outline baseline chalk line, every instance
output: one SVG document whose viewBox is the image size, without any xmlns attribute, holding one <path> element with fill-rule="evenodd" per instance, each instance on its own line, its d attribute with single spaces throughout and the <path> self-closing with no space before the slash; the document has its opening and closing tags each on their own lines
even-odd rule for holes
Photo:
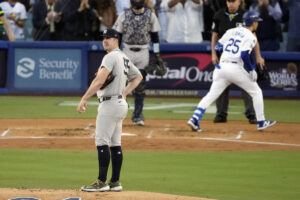
<svg viewBox="0 0 300 200">
<path fill-rule="evenodd" d="M 5 137 L 0 137 L 0 141 L 2 138 L 2 140 L 17 139 L 91 139 L 91 137 L 89 136 L 80 136 L 72 137 L 74 136 L 69 137 L 61 136 L 9 136 Z M 127 133 L 122 133 L 121 136 L 137 136 L 137 134 Z"/>
<path fill-rule="evenodd" d="M 239 131 L 237 136 L 236 139 L 241 139 L 241 138 L 244 133 L 244 131 Z"/>
<path fill-rule="evenodd" d="M 166 124 L 164 130 L 165 131 L 169 131 L 171 126 L 170 124 Z"/>
<path fill-rule="evenodd" d="M 263 142 L 257 141 L 241 140 L 234 139 L 218 138 L 214 138 L 198 137 L 193 138 L 196 139 L 203 140 L 220 141 L 230 142 L 247 143 L 259 144 L 272 145 L 289 146 L 295 146 L 300 147 L 300 144 L 292 144 L 286 143 L 270 142 Z"/>
<path fill-rule="evenodd" d="M 90 122 L 87 127 L 84 128 L 84 130 L 89 130 L 92 125 Z"/>
<path fill-rule="evenodd" d="M 146 137 L 147 139 L 151 139 L 154 132 L 152 129 Z"/>
<path fill-rule="evenodd" d="M 10 130 L 10 128 L 6 129 L 1 135 L 1 137 L 3 137 L 7 135 Z"/>
</svg>

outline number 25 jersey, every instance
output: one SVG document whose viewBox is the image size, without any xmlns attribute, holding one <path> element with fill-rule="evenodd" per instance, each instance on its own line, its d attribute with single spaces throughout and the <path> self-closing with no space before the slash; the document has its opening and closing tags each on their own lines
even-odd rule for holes
<svg viewBox="0 0 300 200">
<path fill-rule="evenodd" d="M 238 28 L 233 28 L 226 31 L 226 32 L 218 42 L 223 45 L 223 51 L 220 59 L 220 63 L 225 62 L 230 63 L 237 63 L 243 65 L 243 61 L 241 57 L 241 52 L 244 51 L 249 51 L 249 55 L 250 54 L 256 44 L 257 40 L 257 39 L 253 33 L 248 29 L 243 27 L 236 27 Z"/>
</svg>

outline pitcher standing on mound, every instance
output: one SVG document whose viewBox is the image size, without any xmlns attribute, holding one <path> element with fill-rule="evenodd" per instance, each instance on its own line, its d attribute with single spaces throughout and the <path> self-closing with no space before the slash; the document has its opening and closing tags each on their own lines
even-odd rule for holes
<svg viewBox="0 0 300 200">
<path fill-rule="evenodd" d="M 122 187 L 119 181 L 123 157 L 121 146 L 121 142 L 122 124 L 123 120 L 126 116 L 128 109 L 128 105 L 126 101 L 127 95 L 139 84 L 143 77 L 139 71 L 119 48 L 118 41 L 118 32 L 113 29 L 108 29 L 103 31 L 103 47 L 107 54 L 103 58 L 102 62 L 94 79 L 78 105 L 77 110 L 80 113 L 86 112 L 87 106 L 87 100 L 96 93 L 99 101 L 98 112 L 96 123 L 96 132 L 95 141 L 98 153 L 99 173 L 97 180 L 90 185 L 80 188 L 84 191 L 88 191 L 92 192 L 97 191 L 121 191 Z M 107 181 L 107 173 L 109 166 L 110 158 L 112 162 L 112 176 L 108 184 Z"/>
</svg>

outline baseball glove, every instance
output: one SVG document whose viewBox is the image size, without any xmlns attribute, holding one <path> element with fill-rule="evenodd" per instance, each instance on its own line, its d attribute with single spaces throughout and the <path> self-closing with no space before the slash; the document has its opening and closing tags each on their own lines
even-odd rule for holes
<svg viewBox="0 0 300 200">
<path fill-rule="evenodd" d="M 269 74 L 266 66 L 265 65 L 262 69 L 261 67 L 257 65 L 256 67 L 257 77 L 257 81 L 262 81 L 269 80 Z"/>
<path fill-rule="evenodd" d="M 112 71 L 108 76 L 102 87 L 99 89 L 102 90 L 103 89 L 113 81 L 115 77 L 112 73 Z"/>
<path fill-rule="evenodd" d="M 167 63 L 163 61 L 163 60 L 160 56 L 159 54 L 155 54 L 155 58 L 153 63 L 152 61 L 149 65 L 145 67 L 145 72 L 146 70 L 147 74 L 159 76 L 164 76 L 166 74 L 167 70 Z"/>
</svg>

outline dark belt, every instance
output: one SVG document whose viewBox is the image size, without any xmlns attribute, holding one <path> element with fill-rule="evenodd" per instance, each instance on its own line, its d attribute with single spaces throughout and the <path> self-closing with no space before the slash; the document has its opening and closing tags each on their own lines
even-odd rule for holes
<svg viewBox="0 0 300 200">
<path fill-rule="evenodd" d="M 141 48 L 128 48 L 132 51 L 133 51 L 137 52 L 141 50 Z"/>
<path fill-rule="evenodd" d="M 238 62 L 234 61 L 224 61 L 221 63 L 229 63 L 238 64 Z"/>
<path fill-rule="evenodd" d="M 117 95 L 119 96 L 109 96 L 98 98 L 99 103 L 103 103 L 101 102 L 106 101 L 112 99 L 112 97 L 118 97 L 116 98 L 121 99 L 124 97 L 121 95 Z"/>
</svg>

